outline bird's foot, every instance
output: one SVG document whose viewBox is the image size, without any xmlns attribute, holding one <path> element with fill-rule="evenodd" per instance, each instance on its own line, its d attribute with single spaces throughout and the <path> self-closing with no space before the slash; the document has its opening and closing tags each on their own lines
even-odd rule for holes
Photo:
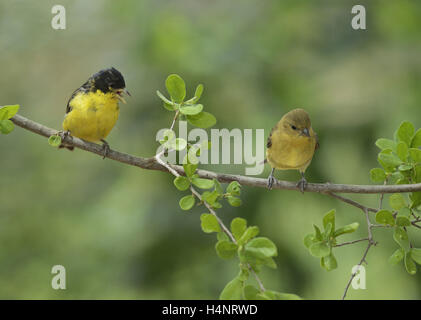
<svg viewBox="0 0 421 320">
<path fill-rule="evenodd" d="M 67 144 L 63 143 L 63 141 L 67 139 L 71 141 L 72 141 L 73 136 L 72 138 L 70 131 L 66 130 L 67 131 L 58 131 L 57 135 L 59 136 L 62 142 L 60 145 L 59 146 L 60 150 L 62 148 L 66 148 L 71 151 L 73 151 L 74 147 L 73 145 L 69 144 Z"/>
<path fill-rule="evenodd" d="M 66 139 L 67 138 L 72 138 L 70 131 L 66 130 L 67 131 L 58 131 L 57 135 L 59 135 L 62 140 Z"/>
<path fill-rule="evenodd" d="M 268 178 L 267 187 L 270 191 L 272 189 L 274 182 L 278 181 L 277 180 L 273 175 L 270 175 Z"/>
<path fill-rule="evenodd" d="M 303 176 L 302 179 L 298 181 L 297 186 L 297 188 L 299 188 L 302 194 L 303 193 L 306 188 L 308 184 L 306 179 Z"/>
<path fill-rule="evenodd" d="M 107 156 L 111 149 L 110 148 L 109 144 L 103 139 L 101 139 L 102 144 L 103 143 L 102 147 L 103 153 L 103 158 L 104 160 L 106 156 Z"/>
</svg>

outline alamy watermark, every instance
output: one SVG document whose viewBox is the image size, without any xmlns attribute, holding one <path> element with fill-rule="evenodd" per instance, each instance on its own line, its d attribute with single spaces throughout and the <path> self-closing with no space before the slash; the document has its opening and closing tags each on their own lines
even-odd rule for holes
<svg viewBox="0 0 421 320">
<path fill-rule="evenodd" d="M 360 265 L 355 265 L 352 269 L 352 274 L 356 273 L 355 274 L 355 275 L 351 282 L 353 289 L 357 290 L 358 289 L 366 289 L 366 271 L 364 266 Z"/>
<path fill-rule="evenodd" d="M 51 284 L 52 288 L 56 290 L 60 289 L 62 290 L 66 289 L 66 271 L 64 266 L 60 265 L 54 265 L 52 268 L 51 273 L 54 274 L 53 279 L 52 277 Z"/>
<path fill-rule="evenodd" d="M 258 175 L 262 173 L 264 169 L 265 145 L 264 129 L 246 129 L 242 130 L 237 128 L 231 129 L 210 129 L 210 136 L 206 130 L 198 128 L 193 129 L 188 132 L 186 121 L 179 121 L 179 131 L 177 137 L 183 139 L 194 146 L 190 148 L 189 153 L 195 153 L 195 156 L 189 157 L 190 162 L 197 157 L 197 162 L 201 164 L 244 164 L 249 165 L 245 169 L 245 175 Z M 169 152 L 161 157 L 165 161 L 174 164 L 182 162 L 187 153 L 186 149 L 177 152 Z M 158 131 L 156 138 L 157 141 L 168 140 L 174 139 L 175 133 L 165 128 Z M 163 151 L 166 147 L 162 145 L 157 149 L 157 154 Z M 196 155 L 196 150 L 200 150 L 200 154 Z M 210 147 L 208 147 L 208 141 L 210 141 Z"/>
</svg>

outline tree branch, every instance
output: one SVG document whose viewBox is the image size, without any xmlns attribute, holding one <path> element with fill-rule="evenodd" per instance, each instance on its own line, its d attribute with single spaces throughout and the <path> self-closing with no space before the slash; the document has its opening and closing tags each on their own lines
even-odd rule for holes
<svg viewBox="0 0 421 320">
<path fill-rule="evenodd" d="M 305 192 L 317 192 L 332 195 L 332 193 L 351 193 L 374 194 L 397 193 L 421 191 L 421 183 L 413 184 L 391 185 L 359 185 L 337 184 L 326 183 L 324 184 L 308 183 Z M 138 157 L 113 150 L 110 150 L 106 157 L 110 159 L 134 166 L 149 170 L 158 170 L 167 172 L 169 170 L 158 162 L 155 157 L 148 158 Z M 204 170 L 198 170 L 197 173 L 201 178 L 214 179 L 226 184 L 235 180 L 244 186 L 267 188 L 267 179 L 220 173 Z M 60 132 L 56 130 L 42 125 L 17 114 L 11 120 L 18 126 L 47 138 Z M 103 156 L 103 149 L 101 145 L 85 141 L 75 137 L 70 136 L 62 137 L 65 144 L 72 145 L 77 148 Z M 283 181 L 278 180 L 273 184 L 273 189 L 295 190 L 300 191 L 295 182 Z M 182 166 L 172 165 L 172 168 L 181 175 L 185 175 Z"/>
</svg>

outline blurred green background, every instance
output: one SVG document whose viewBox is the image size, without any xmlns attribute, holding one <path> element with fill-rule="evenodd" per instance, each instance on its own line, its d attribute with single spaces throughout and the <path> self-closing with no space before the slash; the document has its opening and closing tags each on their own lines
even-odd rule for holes
<svg viewBox="0 0 421 320">
<path fill-rule="evenodd" d="M 375 140 L 380 137 L 391 137 L 401 121 L 410 120 L 420 128 L 421 104 L 421 1 L 260 1 L 256 0 L 100 1 L 36 1 L 2 0 L 0 4 L 0 105 L 21 104 L 20 114 L 59 130 L 69 95 L 92 74 L 111 65 L 123 72 L 132 98 L 122 107 L 119 121 L 107 140 L 117 150 L 141 156 L 152 156 L 157 148 L 156 131 L 169 125 L 171 116 L 154 93 L 158 89 L 164 92 L 164 79 L 171 73 L 179 73 L 186 81 L 190 96 L 199 82 L 206 86 L 202 102 L 219 119 L 216 128 L 265 128 L 265 135 L 284 113 L 295 107 L 303 107 L 309 112 L 321 145 L 307 173 L 308 181 L 359 184 L 369 184 L 369 169 L 377 166 Z M 17 127 L 10 135 L 0 137 L 0 298 L 104 299 L 214 299 L 237 272 L 237 260 L 221 261 L 214 251 L 215 238 L 200 231 L 200 207 L 186 215 L 177 205 L 182 193 L 175 189 L 170 174 L 133 168 L 77 149 L 72 153 L 50 147 L 46 139 Z M 324 271 L 303 245 L 303 238 L 329 209 L 336 208 L 338 225 L 359 221 L 358 233 L 342 237 L 344 241 L 366 237 L 363 212 L 322 195 L 244 187 L 243 206 L 234 209 L 225 204 L 219 215 L 228 223 L 236 216 L 244 217 L 278 245 L 277 270 L 263 269 L 262 280 L 269 289 L 297 294 L 308 299 L 339 299 L 351 274 L 351 267 L 359 262 L 365 248 L 365 243 L 335 249 L 339 268 L 331 272 Z M 349 290 L 349 297 L 356 299 L 421 299 L 420 274 L 409 276 L 402 265 L 390 266 L 386 259 L 397 249 L 390 230 L 375 230 L 374 237 L 380 244 L 369 252 L 365 290 Z M 351 7 L 363 3 L 367 10 L 367 31 L 354 31 L 351 27 Z M 51 289 L 51 267 L 57 264 L 65 266 L 67 273 L 67 290 Z M 53 30 L 51 9 L 57 3 L 66 7 L 67 30 Z M 244 166 L 207 166 L 220 172 L 244 173 Z M 379 202 L 376 196 L 353 196 L 368 205 L 374 206 Z M 278 178 L 296 181 L 300 176 L 295 172 L 277 174 Z M 420 234 L 409 233 L 416 246 L 421 247 Z"/>
</svg>

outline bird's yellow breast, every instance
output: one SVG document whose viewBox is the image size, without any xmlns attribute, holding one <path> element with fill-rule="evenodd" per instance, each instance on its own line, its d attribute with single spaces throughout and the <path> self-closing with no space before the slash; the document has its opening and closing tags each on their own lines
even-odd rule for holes
<svg viewBox="0 0 421 320">
<path fill-rule="evenodd" d="M 283 170 L 292 169 L 296 169 L 304 172 L 310 163 L 314 154 L 316 145 L 316 139 L 314 131 L 310 128 L 310 137 L 304 136 L 293 136 L 278 129 L 273 132 L 271 139 L 272 142 L 271 147 L 267 149 L 267 159 L 270 165 L 274 168 Z"/>
<path fill-rule="evenodd" d="M 91 142 L 96 142 L 106 138 L 114 126 L 118 118 L 119 114 L 118 98 L 115 93 L 104 93 L 99 90 L 95 92 L 81 92 L 75 95 L 69 103 L 71 110 L 70 112 L 66 114 L 63 124 L 63 129 L 66 131 L 70 131 L 71 135 L 78 137 Z"/>
</svg>

